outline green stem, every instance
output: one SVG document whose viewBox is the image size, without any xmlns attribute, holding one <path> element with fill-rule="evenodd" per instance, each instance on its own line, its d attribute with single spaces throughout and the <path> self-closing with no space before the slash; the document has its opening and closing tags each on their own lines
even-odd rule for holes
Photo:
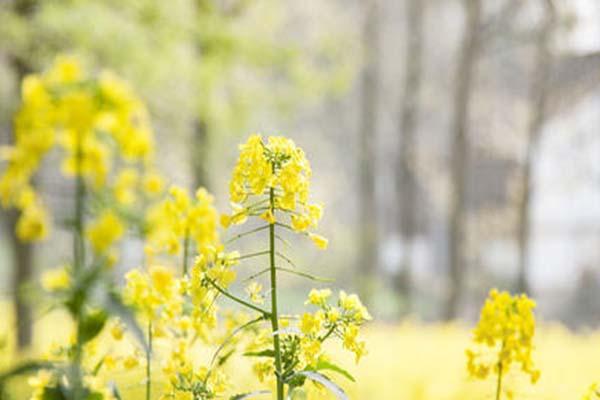
<svg viewBox="0 0 600 400">
<path fill-rule="evenodd" d="M 82 152 L 81 133 L 76 135 L 75 173 L 76 175 L 74 198 L 75 196 L 75 207 L 73 241 L 73 272 L 76 278 L 85 265 L 85 247 L 84 238 L 85 222 L 84 218 L 86 193 L 82 167 Z M 75 347 L 73 356 L 72 375 L 72 383 L 73 387 L 72 394 L 74 400 L 78 400 L 83 389 L 82 384 L 82 375 L 81 364 L 83 356 L 83 345 L 81 341 L 82 331 L 81 319 L 82 305 L 78 306 L 73 315 L 77 331 Z"/>
<path fill-rule="evenodd" d="M 205 277 L 206 281 L 210 283 L 215 289 L 225 296 L 234 301 L 246 307 L 254 310 L 258 312 L 267 317 L 271 317 L 269 312 L 258 307 L 230 293 L 226 290 L 221 287 L 215 282 L 211 278 Z"/>
<path fill-rule="evenodd" d="M 336 329 L 336 325 L 334 324 L 327 332 L 321 339 L 320 337 L 320 342 L 324 342 L 335 330 Z"/>
<path fill-rule="evenodd" d="M 496 389 L 496 400 L 500 400 L 501 394 L 502 381 L 503 373 L 503 368 L 502 357 L 505 347 L 505 341 L 503 340 L 501 348 L 499 353 L 498 368 L 497 388 Z"/>
<path fill-rule="evenodd" d="M 269 225 L 269 244 L 270 266 L 271 301 L 271 320 L 272 330 L 274 333 L 273 337 L 275 356 L 275 365 L 277 384 L 277 400 L 284 400 L 284 387 L 280 343 L 278 317 L 277 288 L 277 282 L 275 258 L 276 254 L 275 245 L 275 224 L 273 223 Z M 275 213 L 274 189 L 271 187 L 269 195 L 271 213 Z"/>
<path fill-rule="evenodd" d="M 498 364 L 498 375 L 496 393 L 496 400 L 500 400 L 501 394 L 502 381 L 503 371 L 503 366 L 501 360 Z"/>
</svg>

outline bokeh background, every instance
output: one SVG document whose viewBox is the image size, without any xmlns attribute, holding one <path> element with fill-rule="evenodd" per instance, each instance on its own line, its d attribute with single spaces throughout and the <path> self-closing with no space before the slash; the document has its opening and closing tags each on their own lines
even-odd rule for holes
<svg viewBox="0 0 600 400">
<path fill-rule="evenodd" d="M 12 116 L 19 103 L 19 81 L 28 73 L 43 69 L 60 53 L 75 54 L 95 69 L 112 69 L 127 79 L 148 103 L 156 133 L 161 168 L 173 182 L 193 188 L 204 186 L 214 193 L 221 210 L 228 211 L 227 181 L 241 141 L 254 132 L 288 135 L 306 150 L 313 167 L 313 198 L 325 203 L 325 216 L 319 230 L 330 239 L 330 250 L 321 254 L 302 244 L 289 251 L 298 264 L 316 274 L 337 279 L 335 285 L 359 291 L 383 330 L 372 335 L 383 336 L 404 317 L 435 323 L 459 318 L 466 325 L 475 320 L 482 301 L 491 287 L 527 293 L 536 299 L 539 320 L 558 322 L 576 332 L 585 332 L 600 322 L 600 3 L 596 0 L 191 0 L 0 0 L 0 142 L 10 144 Z M 65 232 L 38 246 L 18 244 L 12 233 L 16 216 L 2 212 L 0 238 L 0 297 L 16 311 L 14 330 L 20 344 L 27 347 L 37 312 L 26 290 L 39 273 L 62 262 L 69 242 Z M 68 209 L 69 184 L 48 168 L 35 181 L 53 209 L 56 220 Z M 292 277 L 283 283 L 283 301 L 291 312 L 307 293 L 307 284 Z M 140 243 L 127 242 L 115 276 L 137 265 Z M 374 349 L 384 358 L 384 343 Z"/>
</svg>

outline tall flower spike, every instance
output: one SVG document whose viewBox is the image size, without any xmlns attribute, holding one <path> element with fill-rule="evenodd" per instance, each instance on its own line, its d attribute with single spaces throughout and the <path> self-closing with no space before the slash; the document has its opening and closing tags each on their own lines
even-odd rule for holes
<svg viewBox="0 0 600 400">
<path fill-rule="evenodd" d="M 142 102 L 125 83 L 109 73 L 103 73 L 97 76 L 89 75 L 74 57 L 58 57 L 53 66 L 47 72 L 27 76 L 22 83 L 22 101 L 14 120 L 15 143 L 0 150 L 0 156 L 7 164 L 0 178 L 0 200 L 3 207 L 14 207 L 22 212 L 17 232 L 22 240 L 40 240 L 48 234 L 48 217 L 41 200 L 32 189 L 31 181 L 46 154 L 55 147 L 61 147 L 64 155 L 61 171 L 67 176 L 81 176 L 88 187 L 97 188 L 105 186 L 116 158 L 124 158 L 128 163 L 149 164 L 153 156 L 153 138 L 146 109 Z M 120 196 L 126 203 L 131 196 L 121 190 Z"/>
<path fill-rule="evenodd" d="M 226 228 L 231 224 L 243 224 L 249 215 L 257 215 L 270 224 L 278 222 L 286 225 L 297 232 L 306 233 L 318 248 L 325 249 L 328 243 L 324 237 L 307 231 L 317 227 L 323 213 L 322 205 L 309 203 L 310 181 L 312 171 L 303 151 L 290 139 L 280 136 L 270 136 L 265 140 L 259 135 L 252 135 L 244 144 L 240 145 L 240 154 L 230 182 L 230 198 L 233 205 L 233 211 L 231 215 L 225 215 L 221 217 L 221 222 Z M 273 188 L 275 209 L 283 212 L 276 216 L 261 197 L 268 193 Z"/>
<path fill-rule="evenodd" d="M 473 339 L 474 345 L 466 351 L 467 357 L 467 368 L 471 376 L 480 379 L 484 379 L 491 373 L 498 375 L 497 398 L 499 398 L 501 390 L 502 377 L 510 368 L 514 364 L 519 364 L 522 371 L 529 376 L 533 384 L 539 379 L 540 373 L 535 367 L 532 359 L 533 345 L 533 339 L 535 331 L 535 317 L 533 311 L 536 303 L 523 294 L 512 296 L 507 292 L 502 292 L 492 289 L 481 311 L 479 323 L 473 331 Z"/>
</svg>

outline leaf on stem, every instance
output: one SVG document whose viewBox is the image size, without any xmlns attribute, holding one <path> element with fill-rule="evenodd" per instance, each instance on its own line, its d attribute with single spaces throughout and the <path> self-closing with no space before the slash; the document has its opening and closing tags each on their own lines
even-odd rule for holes
<svg viewBox="0 0 600 400">
<path fill-rule="evenodd" d="M 333 382 L 326 376 L 318 372 L 312 371 L 301 371 L 294 374 L 290 379 L 299 376 L 303 376 L 316 382 L 322 385 L 326 388 L 340 400 L 350 400 L 346 394 L 343 389 Z"/>
</svg>

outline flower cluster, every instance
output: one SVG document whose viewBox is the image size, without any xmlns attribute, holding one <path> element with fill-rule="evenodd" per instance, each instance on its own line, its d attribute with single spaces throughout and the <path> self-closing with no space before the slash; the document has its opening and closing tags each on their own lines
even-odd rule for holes
<svg viewBox="0 0 600 400">
<path fill-rule="evenodd" d="M 147 217 L 147 252 L 152 253 L 159 251 L 165 251 L 171 255 L 179 254 L 183 248 L 184 252 L 188 250 L 188 241 L 192 239 L 196 246 L 197 252 L 208 257 L 217 250 L 221 248 L 217 229 L 218 225 L 218 213 L 213 204 L 214 198 L 203 188 L 198 189 L 195 194 L 195 198 L 191 199 L 187 191 L 179 186 L 172 186 L 169 191 L 169 196 L 163 201 L 150 208 Z"/>
<path fill-rule="evenodd" d="M 191 355 L 191 351 L 189 341 L 181 339 L 176 342 L 171 351 L 169 357 L 162 370 L 168 381 L 168 386 L 167 391 L 159 398 L 162 400 L 177 400 L 182 399 L 199 400 L 210 399 L 223 396 L 230 385 L 228 377 L 219 369 L 210 369 L 205 366 L 198 367 L 194 365 Z"/>
<path fill-rule="evenodd" d="M 329 305 L 328 300 L 331 295 L 331 289 L 314 289 L 310 291 L 307 302 L 305 303 L 320 307 L 315 313 L 305 313 L 300 317 L 299 328 L 303 335 L 300 345 L 301 357 L 305 365 L 314 367 L 321 355 L 320 348 L 320 343 L 331 337 L 336 337 L 342 340 L 344 348 L 354 353 L 357 363 L 366 352 L 365 342 L 358 340 L 359 327 L 367 321 L 371 320 L 371 316 L 356 294 L 347 295 L 344 291 L 340 291 L 336 306 Z"/>
<path fill-rule="evenodd" d="M 245 144 L 240 145 L 240 154 L 230 182 L 230 197 L 233 207 L 233 213 L 229 215 L 223 215 L 221 219 L 223 226 L 227 227 L 231 224 L 240 224 L 246 221 L 247 217 L 258 215 L 269 223 L 282 223 L 289 222 L 289 226 L 296 232 L 306 232 L 312 228 L 316 228 L 323 213 L 322 205 L 309 203 L 309 190 L 312 171 L 303 151 L 290 139 L 279 136 L 270 136 L 265 142 L 260 135 L 252 135 Z M 327 247 L 327 240 L 321 236 L 313 233 L 307 233 L 316 245 L 323 250 Z M 267 203 L 268 199 L 263 197 L 272 193 L 274 198 L 274 206 L 272 210 Z M 275 210 L 281 210 L 288 218 L 276 217 Z"/>
<path fill-rule="evenodd" d="M 479 323 L 473 332 L 473 340 L 476 346 L 466 352 L 468 360 L 467 365 L 469 373 L 474 377 L 484 379 L 492 372 L 500 375 L 504 372 L 507 372 L 513 363 L 520 364 L 521 370 L 530 376 L 531 382 L 534 383 L 539 379 L 540 373 L 534 366 L 532 359 L 533 341 L 535 330 L 535 319 L 533 311 L 536 303 L 525 295 L 512 296 L 507 292 L 502 292 L 492 289 L 481 311 Z"/>
<path fill-rule="evenodd" d="M 56 146 L 63 152 L 62 170 L 65 175 L 82 177 L 92 187 L 104 186 L 111 171 L 111 163 L 118 155 L 127 163 L 147 163 L 153 155 L 153 142 L 146 109 L 125 83 L 109 73 L 103 73 L 96 77 L 87 75 L 75 58 L 60 57 L 50 70 L 40 75 L 31 75 L 25 78 L 22 87 L 22 105 L 15 117 L 14 132 L 14 145 L 3 148 L 0 155 L 8 164 L 0 180 L 0 200 L 4 207 L 15 207 L 22 212 L 17 228 L 18 236 L 24 240 L 37 240 L 46 237 L 48 229 L 47 213 L 31 182 L 45 155 Z"/>
</svg>

